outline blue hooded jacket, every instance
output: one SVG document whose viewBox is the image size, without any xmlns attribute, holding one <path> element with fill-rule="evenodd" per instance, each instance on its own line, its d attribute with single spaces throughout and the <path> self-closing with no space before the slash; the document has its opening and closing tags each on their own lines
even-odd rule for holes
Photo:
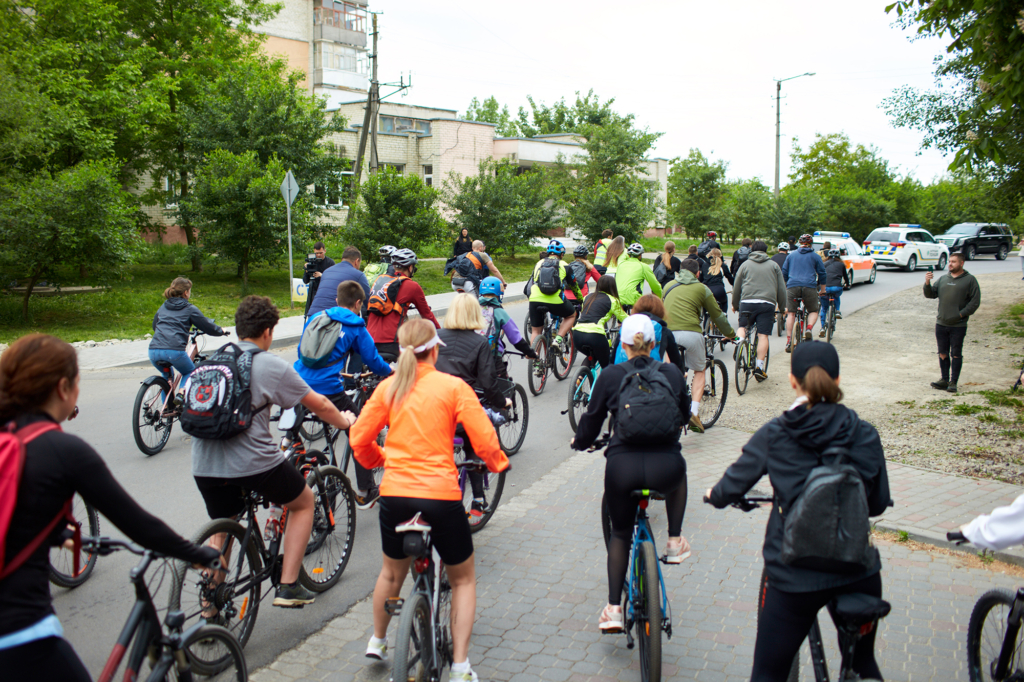
<svg viewBox="0 0 1024 682">
<path fill-rule="evenodd" d="M 821 258 L 811 247 L 802 247 L 789 255 L 782 267 L 782 273 L 786 282 L 787 288 L 803 287 L 816 288 L 820 285 L 824 285 L 826 281 L 826 272 Z"/>
<path fill-rule="evenodd" d="M 391 373 L 391 368 L 380 356 L 362 318 L 348 309 L 333 306 L 322 313 L 343 324 L 336 346 L 329 359 L 330 365 L 319 369 L 312 369 L 303 364 L 301 359 L 295 362 L 294 368 L 311 389 L 323 395 L 329 396 L 339 394 L 345 390 L 344 382 L 340 374 L 345 369 L 346 362 L 336 362 L 347 357 L 352 350 L 357 351 L 369 369 L 377 375 L 386 376 Z M 307 320 L 306 325 L 316 316 L 312 316 Z"/>
</svg>

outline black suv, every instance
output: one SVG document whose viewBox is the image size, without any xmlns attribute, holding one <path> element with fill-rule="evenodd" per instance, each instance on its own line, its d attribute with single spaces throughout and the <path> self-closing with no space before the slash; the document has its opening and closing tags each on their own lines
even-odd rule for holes
<svg viewBox="0 0 1024 682">
<path fill-rule="evenodd" d="M 1014 246 L 1014 237 L 1005 224 L 982 223 L 961 223 L 953 226 L 944 234 L 935 236 L 936 240 L 946 245 L 951 252 L 962 252 L 967 260 L 974 260 L 977 254 L 993 253 L 998 260 L 1004 260 Z"/>
</svg>

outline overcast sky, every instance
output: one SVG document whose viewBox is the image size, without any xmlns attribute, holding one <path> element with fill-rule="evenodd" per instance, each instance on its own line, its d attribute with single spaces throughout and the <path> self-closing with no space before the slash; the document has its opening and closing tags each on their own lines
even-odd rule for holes
<svg viewBox="0 0 1024 682">
<path fill-rule="evenodd" d="M 713 159 L 727 161 L 730 179 L 756 177 L 773 186 L 775 150 L 775 79 L 814 71 L 816 75 L 782 83 L 782 185 L 786 185 L 792 139 L 797 137 L 805 149 L 817 133 L 845 132 L 855 144 L 873 145 L 903 174 L 909 173 L 926 183 L 943 174 L 950 160 L 931 150 L 919 154 L 920 133 L 893 128 L 879 104 L 902 84 L 931 87 L 932 59 L 944 51 L 944 44 L 929 39 L 911 43 L 883 9 L 890 0 L 857 0 L 841 3 L 804 0 L 711 2 L 638 0 L 631 2 L 507 2 L 370 0 L 370 10 L 383 12 L 380 21 L 380 80 L 398 80 L 400 73 L 412 71 L 414 86 L 402 102 L 465 111 L 472 97 L 495 96 L 515 113 L 529 95 L 548 104 L 591 89 L 603 99 L 614 98 L 616 111 L 634 114 L 639 125 L 664 134 L 652 155 L 670 158 L 686 155 L 694 146 Z"/>
</svg>

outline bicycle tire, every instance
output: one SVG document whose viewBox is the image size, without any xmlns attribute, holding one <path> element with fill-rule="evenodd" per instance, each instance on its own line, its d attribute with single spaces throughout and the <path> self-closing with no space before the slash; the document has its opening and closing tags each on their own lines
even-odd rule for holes
<svg viewBox="0 0 1024 682">
<path fill-rule="evenodd" d="M 835 328 L 835 306 L 834 302 L 830 306 L 826 318 L 826 341 L 830 344 L 832 339 Z"/>
<path fill-rule="evenodd" d="M 555 361 L 552 365 L 552 371 L 557 380 L 562 381 L 568 377 L 575 362 L 577 354 L 573 338 L 571 329 L 563 339 L 562 351 L 554 351 Z"/>
<path fill-rule="evenodd" d="M 745 339 L 739 347 L 735 363 L 735 383 L 738 394 L 742 396 L 745 392 L 749 381 L 750 372 L 749 361 L 749 349 L 751 345 L 749 339 Z"/>
<path fill-rule="evenodd" d="M 241 646 L 245 646 L 252 633 L 258 613 L 263 583 L 252 581 L 262 570 L 262 561 L 258 539 L 255 535 L 251 537 L 246 552 L 245 563 L 236 583 L 235 576 L 238 564 L 236 551 L 244 538 L 247 529 L 232 519 L 215 519 L 204 525 L 193 537 L 193 542 L 203 545 L 215 535 L 223 533 L 228 534 L 227 579 L 218 586 L 211 587 L 205 572 L 209 569 L 196 569 L 184 562 L 176 561 L 168 605 L 169 611 L 180 610 L 185 614 L 184 630 L 203 618 L 201 600 L 205 599 L 217 609 L 217 615 L 206 620 L 218 621 L 211 624 L 223 624 L 236 638 Z M 244 583 L 251 582 L 242 594 L 236 594 L 234 587 L 239 582 Z M 217 662 L 203 661 L 207 666 L 215 667 Z"/>
<path fill-rule="evenodd" d="M 418 682 L 424 682 L 435 678 L 436 671 L 432 670 L 433 664 L 434 634 L 431 627 L 431 607 L 427 596 L 421 592 L 413 592 L 403 603 L 397 632 L 391 680 L 414 680 Z"/>
<path fill-rule="evenodd" d="M 656 552 L 652 541 L 641 542 L 637 560 L 635 579 L 641 580 L 634 609 L 637 631 L 637 640 L 640 657 L 641 681 L 646 682 L 661 682 L 661 637 L 662 633 L 660 584 Z"/>
<path fill-rule="evenodd" d="M 60 587 L 71 589 L 75 588 L 84 583 L 90 576 L 95 567 L 99 555 L 88 551 L 83 547 L 81 551 L 79 573 L 73 574 L 73 552 L 66 549 L 62 546 L 50 548 L 49 581 Z M 77 493 L 73 496 L 72 509 L 72 516 L 82 524 L 82 534 L 94 537 L 100 536 L 100 525 L 98 512 Z"/>
<path fill-rule="evenodd" d="M 531 393 L 535 396 L 540 395 L 544 390 L 550 369 L 549 364 L 547 341 L 543 335 L 539 335 L 533 343 L 533 349 L 539 359 L 531 362 L 528 373 L 528 385 Z"/>
<path fill-rule="evenodd" d="M 970 617 L 967 638 L 967 655 L 969 678 L 972 682 L 993 682 L 992 667 L 1000 655 L 1006 631 L 1008 615 L 1015 599 L 1015 594 L 1009 590 L 998 588 L 987 591 L 977 600 Z M 1020 628 L 1015 641 L 1015 649 L 1010 661 L 1008 676 L 1024 670 L 1022 659 L 1024 639 L 1021 634 L 1024 628 Z"/>
<path fill-rule="evenodd" d="M 729 386 L 729 376 L 723 361 L 715 358 L 713 362 L 709 360 L 709 376 L 705 383 L 705 387 L 698 413 L 698 417 L 706 430 L 715 424 L 721 415 L 727 399 Z"/>
<path fill-rule="evenodd" d="M 323 423 L 315 420 L 304 420 L 299 429 L 299 433 L 301 438 L 308 442 L 314 442 L 323 438 L 325 433 L 325 427 Z M 309 423 L 310 427 L 306 428 Z"/>
<path fill-rule="evenodd" d="M 317 593 L 324 592 L 334 586 L 340 579 L 352 555 L 356 526 L 356 504 L 350 482 L 341 470 L 334 466 L 323 466 L 310 473 L 306 480 L 307 486 L 313 490 L 315 499 L 314 520 L 310 538 L 300 567 L 299 580 L 304 587 Z"/>
<path fill-rule="evenodd" d="M 137 394 L 133 409 L 132 431 L 135 442 L 140 451 L 147 456 L 152 456 L 160 452 L 168 442 L 173 425 L 173 419 L 164 418 L 160 416 L 163 408 L 163 402 L 158 399 L 161 392 L 166 393 L 170 391 L 170 385 L 162 378 L 157 378 L 150 383 L 142 385 Z M 157 403 L 156 412 L 152 408 L 153 403 Z M 156 434 L 155 438 L 145 436 Z"/>
<path fill-rule="evenodd" d="M 439 567 L 438 596 L 438 606 L 435 620 L 438 625 L 438 636 L 435 643 L 439 656 L 439 664 L 442 668 L 446 666 L 450 667 L 453 662 L 453 640 L 451 630 L 451 617 L 452 609 L 451 605 L 452 595 L 452 589 L 447 574 L 446 568 L 442 563 Z"/>
<path fill-rule="evenodd" d="M 500 502 L 505 482 L 506 472 L 494 473 L 489 471 L 482 474 L 485 498 L 487 503 L 485 511 L 479 516 L 473 516 L 471 509 L 472 502 L 474 498 L 469 471 L 464 469 L 459 471 L 458 481 L 462 496 L 462 503 L 469 522 L 471 533 L 475 533 L 484 528 L 494 514 Z M 459 446 L 454 453 L 454 460 L 456 464 L 466 461 L 467 457 L 465 449 Z"/>
<path fill-rule="evenodd" d="M 218 682 L 227 682 L 232 679 L 236 682 L 246 682 L 248 678 L 247 667 L 242 647 L 235 636 L 227 629 L 218 625 L 206 625 L 191 632 L 182 641 L 181 648 L 185 653 L 193 674 L 203 679 L 215 676 Z M 214 647 L 222 648 L 224 653 L 216 656 L 213 651 Z M 213 667 L 205 661 L 210 658 L 219 662 Z M 194 652 L 202 650 L 206 656 L 196 656 Z M 181 675 L 166 679 L 181 679 Z M 175 672 L 172 665 L 171 673 Z"/>
<path fill-rule="evenodd" d="M 590 394 L 593 389 L 593 376 L 591 367 L 584 365 L 578 370 L 574 379 L 569 386 L 568 397 L 568 414 L 570 425 L 574 433 L 577 431 L 580 418 L 586 411 L 589 405 Z"/>
<path fill-rule="evenodd" d="M 529 404 L 526 391 L 520 384 L 516 383 L 509 396 L 512 401 L 512 407 L 506 409 L 510 416 L 497 430 L 500 445 L 506 456 L 513 456 L 520 450 L 525 440 L 529 418 Z"/>
<path fill-rule="evenodd" d="M 786 316 L 785 312 L 780 310 L 780 311 L 776 313 L 777 331 L 777 336 L 781 338 L 784 334 L 785 330 L 785 326 Z"/>
</svg>

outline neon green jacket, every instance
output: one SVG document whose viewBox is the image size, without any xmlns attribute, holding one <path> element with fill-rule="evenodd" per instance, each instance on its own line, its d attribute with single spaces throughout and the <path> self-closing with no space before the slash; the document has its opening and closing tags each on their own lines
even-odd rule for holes
<svg viewBox="0 0 1024 682">
<path fill-rule="evenodd" d="M 662 288 L 654 274 L 651 266 L 634 257 L 622 257 L 619 262 L 615 275 L 621 306 L 633 306 L 642 294 L 642 286 L 645 280 L 650 287 L 653 294 L 660 297 L 662 293 Z"/>
</svg>

